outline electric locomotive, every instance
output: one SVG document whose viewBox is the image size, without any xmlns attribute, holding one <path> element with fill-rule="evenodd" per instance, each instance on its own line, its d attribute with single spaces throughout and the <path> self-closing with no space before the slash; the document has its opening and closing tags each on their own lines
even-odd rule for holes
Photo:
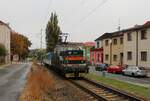
<svg viewBox="0 0 150 101">
<path fill-rule="evenodd" d="M 83 51 L 81 50 L 64 50 L 66 51 L 61 51 L 58 53 L 49 53 L 45 56 L 44 61 L 43 59 L 44 64 L 51 66 L 52 69 L 53 67 L 53 70 L 57 71 L 63 75 L 63 76 L 68 77 L 82 77 L 82 75 L 88 73 L 89 69 L 87 65 L 87 62 L 83 55 Z"/>
</svg>

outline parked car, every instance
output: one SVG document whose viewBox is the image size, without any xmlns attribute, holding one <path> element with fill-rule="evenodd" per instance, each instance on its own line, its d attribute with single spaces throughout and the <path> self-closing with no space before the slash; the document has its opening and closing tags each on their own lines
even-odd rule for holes
<svg viewBox="0 0 150 101">
<path fill-rule="evenodd" d="M 107 69 L 108 65 L 109 64 L 103 64 L 105 63 L 101 64 L 97 64 L 95 67 L 95 70 L 98 71 L 102 71 Z"/>
<path fill-rule="evenodd" d="M 124 69 L 123 72 L 124 75 L 135 76 L 147 76 L 147 72 L 145 68 L 144 67 L 132 66 L 126 66 L 128 67 Z"/>
<path fill-rule="evenodd" d="M 107 70 L 108 73 L 122 73 L 122 70 L 125 69 L 121 66 L 117 65 L 112 65 L 108 67 Z"/>
</svg>

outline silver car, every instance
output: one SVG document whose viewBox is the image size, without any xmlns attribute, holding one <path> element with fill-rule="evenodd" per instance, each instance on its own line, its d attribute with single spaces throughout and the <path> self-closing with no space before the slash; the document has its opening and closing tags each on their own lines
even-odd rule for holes
<svg viewBox="0 0 150 101">
<path fill-rule="evenodd" d="M 124 75 L 135 76 L 147 76 L 147 72 L 145 68 L 144 67 L 132 66 L 126 66 L 128 67 L 124 69 L 123 72 Z"/>
</svg>

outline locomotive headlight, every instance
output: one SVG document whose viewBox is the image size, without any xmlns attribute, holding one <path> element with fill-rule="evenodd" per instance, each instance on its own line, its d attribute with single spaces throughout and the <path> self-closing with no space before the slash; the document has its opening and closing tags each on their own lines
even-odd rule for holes
<svg viewBox="0 0 150 101">
<path fill-rule="evenodd" d="M 80 64 L 80 66 L 86 66 L 86 64 Z"/>
<path fill-rule="evenodd" d="M 72 67 L 74 65 L 68 64 L 67 65 L 68 67 Z"/>
</svg>

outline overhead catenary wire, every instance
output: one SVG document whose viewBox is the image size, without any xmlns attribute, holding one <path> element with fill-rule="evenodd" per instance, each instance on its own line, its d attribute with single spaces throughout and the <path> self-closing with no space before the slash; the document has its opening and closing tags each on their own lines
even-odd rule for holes
<svg viewBox="0 0 150 101">
<path fill-rule="evenodd" d="M 53 0 L 49 0 L 48 5 L 45 11 L 46 11 L 44 16 L 43 17 L 43 21 L 41 25 L 40 33 L 38 33 L 40 36 L 40 49 L 44 48 L 43 47 L 43 33 L 41 32 L 45 31 L 45 28 L 42 28 L 45 26 L 43 26 L 46 21 L 49 14 L 49 9 L 52 4 Z"/>
<path fill-rule="evenodd" d="M 81 0 L 81 4 L 84 5 L 85 4 L 85 0 Z"/>
<path fill-rule="evenodd" d="M 108 0 L 102 0 L 97 6 L 90 11 L 90 13 L 88 13 L 85 17 L 80 20 L 80 24 L 81 23 L 84 21 L 90 16 L 94 13 L 95 13 L 96 10 L 104 5 Z"/>
<path fill-rule="evenodd" d="M 44 17 L 43 15 L 43 20 L 41 29 L 43 29 L 43 25 L 47 19 L 49 15 L 50 6 L 52 5 L 53 1 L 54 0 L 49 0 L 48 5 L 45 11 L 46 11 Z"/>
</svg>

